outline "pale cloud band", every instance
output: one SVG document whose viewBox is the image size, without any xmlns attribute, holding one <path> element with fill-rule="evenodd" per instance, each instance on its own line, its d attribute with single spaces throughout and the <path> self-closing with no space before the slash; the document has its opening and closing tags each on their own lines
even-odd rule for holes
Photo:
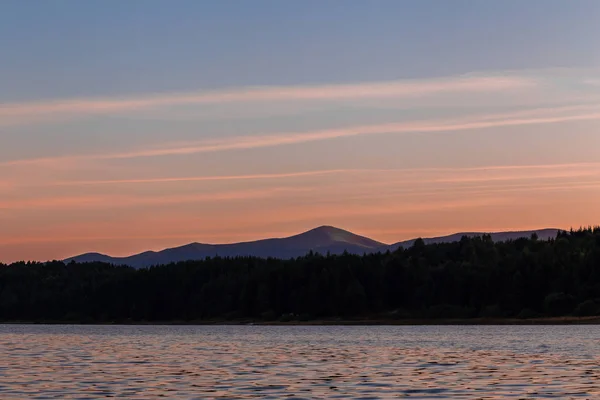
<svg viewBox="0 0 600 400">
<path fill-rule="evenodd" d="M 329 175 L 356 174 L 403 174 L 416 177 L 421 180 L 423 175 L 440 174 L 449 174 L 453 176 L 470 173 L 479 173 L 482 177 L 459 178 L 455 177 L 439 178 L 431 182 L 463 182 L 522 179 L 541 178 L 548 177 L 552 178 L 585 176 L 589 175 L 594 176 L 599 174 L 600 163 L 574 163 L 570 164 L 511 165 L 493 165 L 481 167 L 473 167 L 453 168 L 449 167 L 439 168 L 378 169 L 331 169 L 283 173 L 236 175 L 226 175 L 174 177 L 139 179 L 91 180 L 81 181 L 68 181 L 46 182 L 47 186 L 72 186 L 105 185 L 154 184 L 192 182 L 212 182 L 219 181 L 272 180 L 314 177 Z M 492 174 L 500 172 L 504 174 L 498 177 Z M 542 171 L 533 174 L 527 171 Z M 506 176 L 506 172 L 513 173 Z"/>
<path fill-rule="evenodd" d="M 73 116 L 118 113 L 173 106 L 229 103 L 236 102 L 246 103 L 251 102 L 311 100 L 315 101 L 353 99 L 417 97 L 443 93 L 478 92 L 499 92 L 530 88 L 537 84 L 536 80 L 515 76 L 465 76 L 452 78 L 408 81 L 398 81 L 312 86 L 262 87 L 251 87 L 238 89 L 188 93 L 154 95 L 134 98 L 87 99 L 60 100 L 26 103 L 0 104 L 0 123 L 32 123 L 45 117 L 60 118 L 68 118 Z"/>
<path fill-rule="evenodd" d="M 489 74 L 473 74 L 451 77 L 414 80 L 405 80 L 300 86 L 278 86 L 248 87 L 184 93 L 168 93 L 106 98 L 88 98 L 60 99 L 19 103 L 0 103 L 0 125 L 27 124 L 85 116 L 103 114 L 118 114 L 148 110 L 168 109 L 176 106 L 213 105 L 231 103 L 249 104 L 270 102 L 275 103 L 290 101 L 335 101 L 369 99 L 408 99 L 453 93 L 457 94 L 480 93 L 516 93 L 552 86 L 556 78 L 578 81 L 591 86 L 599 86 L 600 80 L 597 76 L 600 71 L 554 70 L 544 71 L 502 71 Z M 584 73 L 588 78 L 577 78 Z"/>
<path fill-rule="evenodd" d="M 272 147 L 366 135 L 426 133 L 440 133 L 517 126 L 535 125 L 568 122 L 600 120 L 600 104 L 585 104 L 587 105 L 550 108 L 477 116 L 466 118 L 441 121 L 421 121 L 346 127 L 342 128 L 303 132 L 286 132 L 278 134 L 231 137 L 224 139 L 215 139 L 175 145 L 166 143 L 160 148 L 148 148 L 118 153 L 82 155 L 19 160 L 0 163 L 5 166 L 11 165 L 43 164 L 48 165 L 97 160 L 126 159 L 136 158 L 185 155 L 214 152 Z"/>
<path fill-rule="evenodd" d="M 458 193 L 474 195 L 488 195 L 514 192 L 549 191 L 594 188 L 600 188 L 600 164 L 583 163 L 574 165 L 566 164 L 453 169 L 375 170 L 348 170 L 307 172 L 287 175 L 293 177 L 344 174 L 355 177 L 353 181 L 335 180 L 325 184 L 317 179 L 306 182 L 283 186 L 258 186 L 249 190 L 223 190 L 191 194 L 174 192 L 170 194 L 142 195 L 134 191 L 130 193 L 126 190 L 114 194 L 101 193 L 94 195 L 86 194 L 60 195 L 40 197 L 34 196 L 0 201 L 0 210 L 56 209 L 61 210 L 88 209 L 109 209 L 145 206 L 165 206 L 187 203 L 221 203 L 225 201 L 239 201 L 246 202 L 259 199 L 295 200 L 305 200 L 309 203 L 327 204 L 331 202 L 362 200 L 381 201 L 387 199 L 400 199 L 410 197 L 424 198 L 432 195 L 439 203 L 452 198 Z M 164 183 L 164 180 L 139 180 L 138 183 Z M 284 175 L 273 174 L 262 179 L 277 179 Z M 97 184 L 124 183 L 117 181 L 101 181 Z M 93 182 L 73 182 L 74 186 Z"/>
<path fill-rule="evenodd" d="M 449 132 L 502 127 L 545 124 L 576 121 L 600 120 L 600 107 L 597 112 L 552 117 L 548 116 L 518 117 L 509 119 L 499 115 L 497 120 L 488 120 L 490 117 L 441 122 L 423 122 L 373 125 L 297 133 L 285 133 L 278 135 L 271 135 L 231 138 L 221 141 L 216 140 L 198 144 L 191 144 L 186 146 L 158 149 L 152 149 L 130 152 L 96 156 L 100 159 L 110 159 L 148 157 L 191 154 L 232 150 L 260 148 L 295 144 L 363 135 Z"/>
</svg>

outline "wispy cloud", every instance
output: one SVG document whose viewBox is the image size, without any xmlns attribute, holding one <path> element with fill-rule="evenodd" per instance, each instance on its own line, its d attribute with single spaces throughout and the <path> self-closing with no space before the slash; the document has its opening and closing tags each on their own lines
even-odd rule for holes
<svg viewBox="0 0 600 400">
<path fill-rule="evenodd" d="M 125 193 L 90 195 L 69 195 L 65 193 L 50 197 L 31 196 L 0 202 L 0 209 L 11 210 L 44 209 L 116 209 L 125 207 L 146 206 L 160 207 L 176 204 L 233 201 L 249 201 L 272 198 L 277 209 L 286 203 L 347 203 L 367 200 L 376 202 L 386 199 L 394 199 L 404 204 L 408 198 L 436 198 L 441 201 L 449 201 L 456 197 L 541 191 L 552 191 L 594 189 L 600 187 L 600 163 L 483 167 L 476 168 L 400 169 L 384 169 L 372 170 L 366 169 L 330 170 L 277 174 L 176 178 L 164 180 L 127 180 L 73 182 L 57 183 L 61 185 L 84 185 L 103 184 L 183 182 L 192 179 L 203 181 L 227 180 L 299 178 L 309 176 L 316 177 L 328 174 L 345 174 L 356 178 L 351 181 L 343 179 L 305 182 L 301 185 L 297 183 L 282 187 L 264 187 L 247 190 L 187 194 L 149 195 L 140 196 L 135 190 L 129 195 Z"/>
<path fill-rule="evenodd" d="M 531 110 L 442 121 L 420 121 L 345 127 L 341 128 L 302 132 L 287 132 L 278 134 L 232 137 L 188 143 L 165 143 L 162 148 L 147 148 L 118 153 L 84 155 L 17 160 L 0 163 L 0 165 L 11 165 L 49 163 L 61 163 L 85 160 L 102 160 L 185 155 L 236 150 L 243 150 L 290 145 L 365 135 L 424 133 L 438 133 L 518 126 L 546 124 L 579 121 L 600 120 L 600 105 L 596 104 L 587 105 Z M 555 115 L 567 111 L 572 112 L 565 115 Z"/>
<path fill-rule="evenodd" d="M 264 174 L 195 176 L 148 178 L 140 178 L 100 180 L 46 181 L 42 186 L 80 186 L 103 185 L 153 184 L 191 182 L 206 182 L 289 179 L 330 175 L 367 175 L 371 177 L 382 176 L 387 180 L 394 176 L 402 176 L 413 179 L 405 182 L 417 180 L 421 182 L 444 183 L 460 183 L 469 182 L 507 180 L 572 178 L 576 177 L 595 176 L 600 174 L 600 163 L 561 163 L 559 164 L 524 165 L 494 165 L 478 167 L 458 167 L 387 169 L 368 168 L 332 169 Z M 40 186 L 37 182 L 34 186 Z"/>
<path fill-rule="evenodd" d="M 536 85 L 536 80 L 515 76 L 464 76 L 443 79 L 400 81 L 311 86 L 251 87 L 236 89 L 190 93 L 158 94 L 144 97 L 97 99 L 80 99 L 45 101 L 41 102 L 0 104 L 0 123 L 28 122 L 49 116 L 53 118 L 77 115 L 110 114 L 164 107 L 194 105 L 227 103 L 270 102 L 306 100 L 337 100 L 344 99 L 414 97 L 453 92 L 490 92 L 507 91 L 528 88 Z"/>
<path fill-rule="evenodd" d="M 354 195 L 347 195 L 343 197 L 345 201 L 369 200 L 376 201 L 383 199 L 388 199 L 405 200 L 409 198 L 418 198 L 424 200 L 430 198 L 434 198 L 441 199 L 443 196 L 446 200 L 452 197 L 489 197 L 489 195 L 507 194 L 511 193 L 521 196 L 528 193 L 541 192 L 561 192 L 579 190 L 600 189 L 600 179 L 579 181 L 570 180 L 564 182 L 559 180 L 552 182 L 507 183 L 499 184 L 488 184 L 476 183 L 467 185 L 433 186 L 422 188 L 392 188 L 379 186 L 379 191 L 374 191 L 366 192 L 367 188 L 364 188 L 365 192 Z M 513 201 L 518 200 L 513 197 Z"/>
<path fill-rule="evenodd" d="M 333 170 L 322 170 L 284 173 L 262 174 L 237 175 L 207 176 L 177 177 L 137 179 L 103 180 L 73 181 L 55 182 L 49 182 L 48 185 L 59 186 L 73 186 L 96 185 L 125 184 L 137 184 L 166 183 L 189 182 L 231 181 L 251 180 L 285 179 L 290 178 L 314 176 L 343 173 L 357 170 L 331 169 Z"/>
<path fill-rule="evenodd" d="M 217 192 L 203 194 L 177 195 L 150 197 L 116 195 L 84 196 L 71 196 L 10 200 L 0 201 L 0 210 L 37 209 L 63 209 L 86 208 L 108 208 L 113 209 L 118 208 L 144 205 L 149 206 L 153 205 L 157 206 L 174 204 L 208 202 L 215 201 L 231 201 L 257 199 L 265 198 L 286 193 L 299 193 L 312 190 L 305 187 L 283 188 L 275 188 L 256 190 Z"/>
<path fill-rule="evenodd" d="M 308 191 L 312 188 L 302 187 L 282 187 L 257 190 L 234 191 L 224 192 L 216 192 L 201 194 L 160 196 L 156 197 L 124 196 L 105 195 L 101 196 L 82 196 L 60 197 L 36 198 L 22 199 L 11 201 L 0 201 L 0 209 L 12 210 L 23 209 L 62 209 L 85 208 L 112 208 L 127 207 L 144 205 L 148 206 L 153 205 L 163 205 L 187 203 L 194 203 L 216 201 L 229 201 L 258 199 L 265 198 L 286 193 L 299 193 Z"/>
<path fill-rule="evenodd" d="M 417 123 L 405 123 L 374 125 L 351 127 L 308 132 L 284 133 L 279 135 L 270 135 L 232 138 L 221 141 L 216 140 L 182 147 L 170 147 L 159 149 L 150 149 L 93 157 L 100 159 L 113 159 L 166 156 L 173 155 L 182 155 L 233 150 L 273 147 L 363 135 L 386 134 L 425 133 L 462 131 L 480 129 L 516 126 L 544 124 L 577 121 L 596 120 L 600 119 L 600 112 L 584 114 L 552 117 L 540 117 L 505 119 L 483 121 L 479 120 L 469 121 L 427 122 Z"/>
</svg>

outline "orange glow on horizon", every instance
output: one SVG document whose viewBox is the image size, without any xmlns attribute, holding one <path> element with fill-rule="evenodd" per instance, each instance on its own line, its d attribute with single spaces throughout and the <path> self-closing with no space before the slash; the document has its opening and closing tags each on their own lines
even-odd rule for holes
<svg viewBox="0 0 600 400">
<path fill-rule="evenodd" d="M 90 251 L 119 256 L 181 245 L 191 242 L 228 243 L 294 235 L 322 225 L 332 225 L 388 244 L 421 236 L 430 237 L 468 231 L 505 231 L 576 227 L 600 224 L 600 93 L 595 83 L 600 71 L 559 70 L 514 71 L 417 80 L 295 86 L 216 88 L 211 91 L 94 98 L 18 101 L 0 103 L 0 261 L 60 259 Z"/>
</svg>

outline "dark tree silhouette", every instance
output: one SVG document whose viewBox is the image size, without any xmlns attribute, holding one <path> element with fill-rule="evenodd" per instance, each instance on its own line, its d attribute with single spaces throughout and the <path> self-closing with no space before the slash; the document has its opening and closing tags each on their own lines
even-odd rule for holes
<svg viewBox="0 0 600 400">
<path fill-rule="evenodd" d="M 292 260 L 266 259 L 248 257 L 230 258 L 218 257 L 141 269 L 97 263 L 82 264 L 57 262 L 0 264 L 0 321 L 109 322 L 148 321 L 198 321 L 246 319 L 291 321 L 318 318 L 377 318 L 394 319 L 413 318 L 426 319 L 445 318 L 502 317 L 525 318 L 539 316 L 600 315 L 600 227 L 558 232 L 556 239 L 544 241 L 536 237 L 494 243 L 489 235 L 475 238 L 464 237 L 458 242 L 426 245 L 423 240 L 417 240 L 412 247 L 382 254 L 352 255 L 322 255 L 314 253 Z"/>
</svg>

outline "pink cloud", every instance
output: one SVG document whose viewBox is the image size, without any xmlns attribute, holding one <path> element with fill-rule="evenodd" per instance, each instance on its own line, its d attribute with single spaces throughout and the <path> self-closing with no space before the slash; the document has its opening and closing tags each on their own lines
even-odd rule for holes
<svg viewBox="0 0 600 400">
<path fill-rule="evenodd" d="M 532 87 L 537 83 L 533 80 L 519 77 L 499 76 L 462 77 L 446 79 L 411 81 L 398 81 L 314 86 L 255 87 L 207 92 L 175 94 L 161 94 L 140 98 L 84 99 L 60 100 L 30 103 L 0 104 L 0 120 L 11 118 L 13 123 L 23 118 L 38 118 L 45 115 L 57 116 L 58 114 L 67 115 L 116 113 L 168 106 L 238 102 L 289 101 L 302 100 L 328 100 L 370 98 L 411 97 L 451 92 L 471 92 L 504 91 Z"/>
<path fill-rule="evenodd" d="M 308 132 L 284 133 L 276 135 L 268 135 L 232 138 L 225 140 L 206 141 L 198 144 L 191 144 L 186 146 L 139 150 L 121 153 L 93 156 L 92 157 L 98 159 L 113 159 L 181 155 L 244 149 L 249 149 L 290 145 L 315 141 L 321 141 L 363 135 L 448 132 L 481 129 L 514 126 L 544 124 L 577 121 L 596 120 L 600 119 L 600 111 L 595 113 L 550 117 L 537 117 L 489 120 L 489 116 L 484 117 L 483 120 L 476 119 L 472 121 L 464 120 L 440 122 L 413 122 L 349 127 Z"/>
<path fill-rule="evenodd" d="M 261 174 L 239 175 L 211 176 L 174 177 L 160 178 L 136 179 L 104 180 L 77 181 L 49 182 L 49 185 L 67 186 L 90 185 L 130 184 L 174 183 L 179 182 L 199 182 L 222 181 L 260 180 L 281 179 L 303 177 L 345 173 L 358 170 L 331 169 L 333 170 L 323 170 L 283 173 Z"/>
<path fill-rule="evenodd" d="M 284 193 L 297 193 L 304 192 L 311 189 L 304 187 L 295 187 L 293 188 L 274 188 L 246 191 L 237 191 L 184 195 L 174 195 L 154 197 L 146 196 L 105 195 L 101 196 L 74 196 L 39 198 L 28 198 L 9 201 L 0 201 L 0 210 L 57 209 L 67 210 L 78 208 L 107 208 L 112 209 L 126 207 L 161 205 L 172 205 L 176 204 L 218 201 L 235 201 L 265 198 Z"/>
<path fill-rule="evenodd" d="M 600 104 L 531 110 L 442 121 L 419 121 L 347 127 L 304 132 L 286 132 L 278 134 L 235 137 L 224 139 L 216 139 L 184 144 L 166 144 L 161 148 L 147 148 L 118 153 L 102 154 L 92 154 L 76 156 L 52 157 L 11 161 L 0 163 L 0 165 L 55 164 L 62 167 L 66 164 L 79 161 L 122 159 L 196 154 L 203 153 L 273 147 L 328 140 L 364 135 L 438 133 L 494 128 L 596 120 L 600 120 Z M 566 115 L 553 115 L 564 111 L 577 111 L 581 113 Z M 582 111 L 594 111 L 585 113 Z"/>
</svg>

